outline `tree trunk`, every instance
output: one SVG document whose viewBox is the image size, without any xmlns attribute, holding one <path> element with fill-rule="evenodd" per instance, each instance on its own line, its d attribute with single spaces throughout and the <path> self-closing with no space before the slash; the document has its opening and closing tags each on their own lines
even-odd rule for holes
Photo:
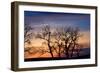
<svg viewBox="0 0 100 73">
<path fill-rule="evenodd" d="M 51 55 L 53 59 L 53 57 L 54 57 L 51 49 L 52 49 L 49 43 L 48 42 L 48 47 Z"/>
<path fill-rule="evenodd" d="M 74 41 L 72 49 L 71 57 L 71 59 L 74 53 L 75 46 L 75 42 Z"/>
<path fill-rule="evenodd" d="M 54 55 L 53 57 L 52 49 L 50 45 L 50 35 L 51 33 L 49 31 L 48 38 L 48 46 L 50 53 L 53 59 Z"/>
<path fill-rule="evenodd" d="M 68 54 L 69 48 L 68 50 L 67 45 L 65 45 L 65 53 L 67 58 L 69 58 L 69 52 Z"/>
<path fill-rule="evenodd" d="M 61 49 L 59 45 L 59 51 L 58 56 L 61 57 L 60 52 Z"/>
</svg>

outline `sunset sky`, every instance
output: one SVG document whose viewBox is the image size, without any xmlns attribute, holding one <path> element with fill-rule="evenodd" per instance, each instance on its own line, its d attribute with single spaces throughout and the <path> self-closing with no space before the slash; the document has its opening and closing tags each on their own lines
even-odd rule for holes
<svg viewBox="0 0 100 73">
<path fill-rule="evenodd" d="M 29 11 L 24 11 L 24 23 L 29 25 L 34 28 L 36 28 L 32 31 L 39 32 L 41 27 L 45 24 L 47 24 L 51 26 L 52 30 L 53 30 L 57 27 L 67 27 L 65 26 L 78 27 L 80 29 L 80 33 L 84 35 L 79 39 L 79 43 L 86 45 L 87 48 L 87 45 L 89 49 L 90 39 L 90 14 L 86 14 L 72 13 L 60 13 L 56 12 L 58 13 L 52 12 L 43 12 Z M 36 46 L 37 47 L 41 46 L 41 43 L 44 41 L 39 39 L 34 39 L 33 37 L 32 46 Z"/>
</svg>

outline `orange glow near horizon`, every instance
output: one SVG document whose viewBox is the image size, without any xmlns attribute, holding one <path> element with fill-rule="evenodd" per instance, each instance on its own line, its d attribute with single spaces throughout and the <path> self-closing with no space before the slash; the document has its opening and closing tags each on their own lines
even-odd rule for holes
<svg viewBox="0 0 100 73">
<path fill-rule="evenodd" d="M 82 47 L 84 48 L 89 48 L 90 46 L 90 32 L 88 31 L 84 32 L 79 32 L 83 35 L 79 38 L 78 43 L 84 46 Z M 47 49 L 48 47 L 42 44 L 44 41 L 45 40 L 37 39 L 31 39 L 33 40 L 31 45 L 25 45 L 25 46 L 37 48 L 39 49 L 40 48 Z M 27 58 L 37 58 L 46 57 L 44 58 L 49 57 L 51 57 L 50 53 L 46 53 L 42 55 L 38 54 L 40 53 L 35 54 L 31 54 L 25 53 L 24 57 Z"/>
</svg>

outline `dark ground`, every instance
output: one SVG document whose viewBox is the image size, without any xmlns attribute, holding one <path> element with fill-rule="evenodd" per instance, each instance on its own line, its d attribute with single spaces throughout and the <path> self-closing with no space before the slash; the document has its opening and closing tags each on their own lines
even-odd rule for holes
<svg viewBox="0 0 100 73">
<path fill-rule="evenodd" d="M 77 59 L 86 59 L 90 58 L 90 55 L 85 55 L 83 56 L 76 57 L 68 58 L 57 58 L 59 57 L 51 58 L 34 58 L 24 59 L 25 62 L 30 61 L 39 61 L 52 60 L 64 60 Z"/>
</svg>

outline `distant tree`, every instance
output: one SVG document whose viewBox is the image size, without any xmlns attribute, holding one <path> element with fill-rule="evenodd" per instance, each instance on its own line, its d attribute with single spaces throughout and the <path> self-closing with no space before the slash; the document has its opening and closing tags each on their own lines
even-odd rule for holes
<svg viewBox="0 0 100 73">
<path fill-rule="evenodd" d="M 74 52 L 75 49 L 79 50 L 78 49 L 79 46 L 78 41 L 80 37 L 79 28 L 75 28 L 74 30 L 74 28 L 70 31 L 72 31 L 71 34 L 72 45 L 72 49 L 71 58 L 73 56 Z"/>
<path fill-rule="evenodd" d="M 67 58 L 69 58 L 69 51 L 72 45 L 71 34 L 70 36 L 71 32 L 71 29 L 73 28 L 69 27 L 65 27 L 61 30 L 63 30 L 62 35 L 63 35 L 62 40 L 64 43 L 64 52 Z"/>
<path fill-rule="evenodd" d="M 33 36 L 33 32 L 32 31 L 33 29 L 30 25 L 26 24 L 25 23 L 24 30 L 24 44 L 25 44 L 31 44 L 31 40 Z M 25 51 L 28 51 L 28 53 L 31 48 L 25 48 Z M 26 45 L 24 45 L 24 46 L 25 46 Z"/>
<path fill-rule="evenodd" d="M 50 45 L 51 43 L 51 30 L 49 25 L 44 25 L 44 27 L 42 29 L 41 33 L 38 33 L 36 37 L 43 40 L 47 43 L 48 49 L 52 57 L 55 57 L 53 55 L 52 46 Z"/>
<path fill-rule="evenodd" d="M 55 51 L 58 55 L 58 57 L 61 57 L 63 49 L 63 45 L 64 47 L 62 40 L 61 41 L 62 37 L 62 33 L 60 29 L 55 29 L 57 30 L 53 33 L 53 37 L 55 41 L 54 40 L 55 46 L 53 46 L 53 47 Z"/>
<path fill-rule="evenodd" d="M 63 46 L 64 44 L 64 52 L 62 53 L 66 53 L 65 54 L 68 59 L 71 55 L 72 58 L 74 50 L 76 47 L 76 45 L 79 43 L 77 43 L 80 36 L 79 31 L 79 29 L 77 28 L 68 27 L 64 27 L 62 30 L 62 39 L 61 37 L 62 42 L 64 42 Z M 71 49 L 72 52 L 70 52 Z"/>
</svg>

